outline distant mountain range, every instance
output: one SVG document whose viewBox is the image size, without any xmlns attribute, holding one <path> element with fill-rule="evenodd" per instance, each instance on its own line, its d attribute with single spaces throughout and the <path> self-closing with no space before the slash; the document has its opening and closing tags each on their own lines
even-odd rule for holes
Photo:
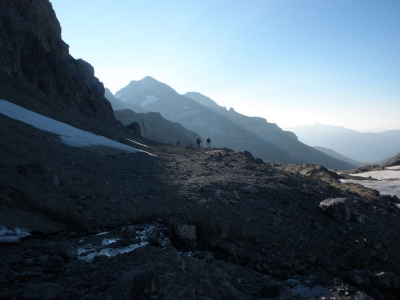
<svg viewBox="0 0 400 300">
<path fill-rule="evenodd" d="M 318 124 L 311 126 L 307 125 L 303 126 L 285 128 L 294 132 L 298 137 L 300 141 L 308 145 L 328 148 L 358 162 L 364 162 L 378 164 L 383 163 L 387 160 L 400 152 L 400 130 L 385 131 L 380 133 L 362 133 L 343 127 Z"/>
<path fill-rule="evenodd" d="M 115 110 L 126 108 L 138 112 L 159 112 L 165 119 L 182 124 L 186 129 L 198 133 L 203 140 L 210 136 L 213 147 L 226 147 L 238 151 L 248 150 L 255 156 L 270 162 L 319 164 L 328 168 L 343 169 L 351 169 L 357 167 L 347 162 L 334 158 L 299 141 L 294 133 L 283 130 L 273 123 L 268 123 L 265 119 L 258 117 L 248 117 L 236 112 L 233 108 L 228 110 L 224 107 L 219 106 L 215 101 L 199 93 L 190 92 L 184 95 L 178 94 L 173 88 L 150 77 L 146 77 L 138 81 L 132 81 L 125 87 L 118 91 L 115 95 L 106 95 Z M 124 119 L 125 123 L 131 121 Z"/>
</svg>

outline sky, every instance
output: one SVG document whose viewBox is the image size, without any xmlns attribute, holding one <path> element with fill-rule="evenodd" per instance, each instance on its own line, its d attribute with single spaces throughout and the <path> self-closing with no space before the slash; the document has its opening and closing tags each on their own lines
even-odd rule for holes
<svg viewBox="0 0 400 300">
<path fill-rule="evenodd" d="M 62 38 L 70 47 L 70 54 L 75 58 L 82 58 L 94 66 L 96 75 L 114 94 L 133 80 L 138 80 L 150 76 L 172 87 L 179 93 L 198 92 L 212 99 L 222 106 L 232 107 L 238 112 L 246 115 L 263 117 L 282 128 L 318 123 L 344 127 L 363 132 L 400 129 L 400 17 L 400 1 L 396 0 L 239 0 L 140 0 L 50 0 L 62 27 Z"/>
</svg>

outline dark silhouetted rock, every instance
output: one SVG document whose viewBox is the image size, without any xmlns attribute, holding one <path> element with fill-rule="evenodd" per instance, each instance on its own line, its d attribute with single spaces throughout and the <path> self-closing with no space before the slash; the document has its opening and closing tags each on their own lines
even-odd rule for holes
<svg viewBox="0 0 400 300">
<path fill-rule="evenodd" d="M 0 68 L 13 78 L 33 86 L 54 98 L 54 101 L 65 101 L 76 107 L 83 113 L 109 119 L 114 119 L 111 106 L 104 96 L 104 86 L 94 75 L 94 69 L 90 64 L 81 59 L 76 60 L 69 53 L 69 47 L 61 38 L 61 28 L 51 4 L 48 0 L 1 0 L 0 5 Z"/>
<path fill-rule="evenodd" d="M 133 131 L 136 136 L 141 136 L 141 130 L 140 126 L 137 122 L 133 122 L 127 126 L 127 128 Z"/>
</svg>

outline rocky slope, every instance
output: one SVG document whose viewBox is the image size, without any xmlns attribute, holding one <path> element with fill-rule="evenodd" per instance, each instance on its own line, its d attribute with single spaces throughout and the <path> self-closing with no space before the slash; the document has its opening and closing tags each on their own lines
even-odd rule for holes
<svg viewBox="0 0 400 300">
<path fill-rule="evenodd" d="M 163 118 L 160 113 L 151 112 L 147 113 L 137 113 L 130 110 L 127 109 L 114 111 L 115 116 L 123 125 L 127 126 L 134 122 L 136 122 L 140 127 L 142 137 L 155 141 L 168 144 L 177 144 L 178 142 L 185 146 L 190 144 L 194 145 L 198 135 L 196 132 L 190 131 L 183 127 L 181 124 L 169 121 Z"/>
<path fill-rule="evenodd" d="M 79 149 L 57 142 L 58 137 L 0 115 L 2 138 L 0 166 L 2 225 L 10 230 L 15 227 L 26 228 L 32 235 L 15 244 L 0 245 L 2 299 L 79 298 L 91 299 L 157 297 L 163 299 L 185 298 L 192 299 L 260 299 L 264 298 L 293 299 L 300 298 L 295 289 L 316 288 L 320 285 L 334 289 L 342 299 L 356 299 L 363 292 L 378 298 L 395 299 L 399 296 L 399 210 L 395 204 L 400 202 L 396 197 L 382 197 L 376 192 L 357 185 L 341 184 L 336 174 L 312 165 L 268 164 L 258 162 L 248 153 L 236 153 L 226 149 L 197 152 L 184 147 L 149 144 L 151 152 L 158 155 L 130 154 L 110 149 Z M 160 228 L 144 238 L 148 245 L 128 253 L 109 258 L 103 254 L 88 262 L 82 258 L 93 253 L 93 245 L 108 243 L 115 248 L 138 244 L 141 233 L 147 223 Z M 331 198 L 342 199 L 336 210 L 323 212 L 321 202 Z M 84 240 L 92 241 L 81 251 Z M 95 235 L 104 231 L 109 232 L 107 236 Z M 127 131 L 121 128 L 126 136 L 134 140 Z"/>
<path fill-rule="evenodd" d="M 153 154 L 131 153 L 105 147 L 76 148 L 61 143 L 58 135 L 43 131 L 0 114 L 0 255 L 0 299 L 316 299 L 324 297 L 342 299 L 397 299 L 400 295 L 399 198 L 384 196 L 358 185 L 340 183 L 337 175 L 320 166 L 300 164 L 268 164 L 256 159 L 248 152 L 235 152 L 225 148 L 197 151 L 178 146 L 153 143 L 136 136 L 113 119 L 86 108 L 85 101 L 75 104 L 62 95 L 51 96 L 33 82 L 11 76 L 3 67 L 0 79 L 0 97 L 50 117 L 130 145 L 145 149 Z M 53 13 L 47 1 L 14 1 L 1 1 L 1 16 L 6 11 L 25 11 L 31 4 L 46 8 L 49 16 Z M 97 100 L 102 102 L 104 91 Z"/>
</svg>

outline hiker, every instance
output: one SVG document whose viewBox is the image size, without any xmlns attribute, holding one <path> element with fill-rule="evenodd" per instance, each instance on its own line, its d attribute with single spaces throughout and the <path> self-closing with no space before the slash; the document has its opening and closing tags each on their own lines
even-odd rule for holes
<svg viewBox="0 0 400 300">
<path fill-rule="evenodd" d="M 198 136 L 196 142 L 198 146 L 198 149 L 200 149 L 201 145 L 201 140 Z"/>
<path fill-rule="evenodd" d="M 211 140 L 208 136 L 206 141 L 207 143 L 207 148 L 210 148 Z"/>
</svg>

